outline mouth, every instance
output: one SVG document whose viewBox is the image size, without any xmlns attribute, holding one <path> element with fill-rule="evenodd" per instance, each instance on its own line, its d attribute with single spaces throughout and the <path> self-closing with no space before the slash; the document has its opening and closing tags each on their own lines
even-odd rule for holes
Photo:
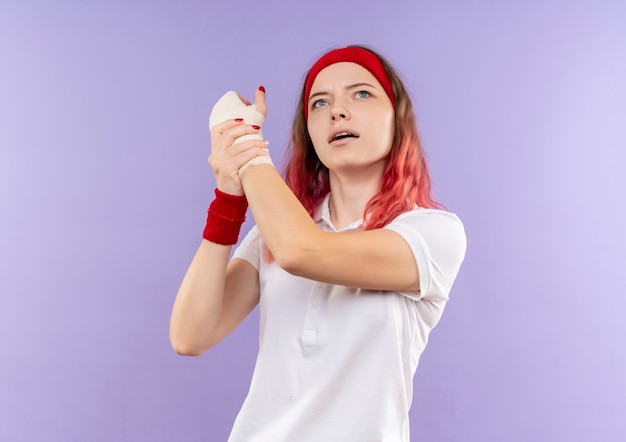
<svg viewBox="0 0 626 442">
<path fill-rule="evenodd" d="M 348 131 L 340 131 L 331 135 L 331 136 L 328 141 L 330 143 L 334 141 L 336 141 L 348 138 L 358 138 L 359 136 L 358 134 Z"/>
</svg>

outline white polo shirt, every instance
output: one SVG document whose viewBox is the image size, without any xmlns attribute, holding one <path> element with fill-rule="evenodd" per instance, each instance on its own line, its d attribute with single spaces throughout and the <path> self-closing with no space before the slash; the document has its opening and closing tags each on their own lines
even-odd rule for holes
<svg viewBox="0 0 626 442">
<path fill-rule="evenodd" d="M 229 442 L 354 442 L 409 441 L 409 410 L 412 399 L 412 380 L 430 331 L 439 321 L 451 287 L 465 254 L 466 240 L 463 225 L 456 215 L 443 211 L 418 208 L 399 216 L 384 228 L 396 231 L 406 240 L 415 255 L 420 277 L 420 291 L 410 292 L 366 290 L 322 283 L 291 275 L 280 268 L 275 262 L 269 263 L 263 258 L 263 242 L 255 225 L 235 252 L 234 257 L 247 260 L 259 271 L 261 295 L 259 351 L 249 392 L 233 426 Z M 328 195 L 313 218 L 321 230 L 335 232 L 329 215 Z M 359 228 L 363 222 L 358 221 L 338 231 L 351 231 Z"/>
</svg>

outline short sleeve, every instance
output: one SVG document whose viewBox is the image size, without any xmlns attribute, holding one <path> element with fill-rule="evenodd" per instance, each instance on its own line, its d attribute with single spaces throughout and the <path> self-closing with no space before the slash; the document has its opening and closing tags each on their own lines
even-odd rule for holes
<svg viewBox="0 0 626 442">
<path fill-rule="evenodd" d="M 235 250 L 233 257 L 247 260 L 258 272 L 260 267 L 261 247 L 260 233 L 258 227 L 255 225 L 246 235 L 241 243 Z"/>
<path fill-rule="evenodd" d="M 403 237 L 413 252 L 418 269 L 420 282 L 419 294 L 411 293 L 402 293 L 415 300 L 424 299 L 446 301 L 454 281 L 457 275 L 466 252 L 466 238 L 463 224 L 457 216 L 451 213 L 439 210 L 429 209 L 417 209 L 400 215 L 384 228 L 395 231 Z"/>
</svg>

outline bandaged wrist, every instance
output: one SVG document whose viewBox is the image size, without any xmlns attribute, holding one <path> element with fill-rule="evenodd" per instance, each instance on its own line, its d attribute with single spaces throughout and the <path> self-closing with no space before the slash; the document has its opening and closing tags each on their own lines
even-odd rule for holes
<svg viewBox="0 0 626 442">
<path fill-rule="evenodd" d="M 254 125 L 261 127 L 264 121 L 264 115 L 256 109 L 256 104 L 247 105 L 241 101 L 238 94 L 234 91 L 229 91 L 217 101 L 213 108 L 209 118 L 209 126 L 211 129 L 215 126 L 227 120 L 238 118 L 243 118 L 243 123 Z M 273 164 L 268 154 L 256 157 L 244 164 L 239 171 L 240 177 L 243 170 L 251 165 L 264 164 Z M 257 133 L 244 135 L 235 139 L 233 145 L 246 140 L 253 139 L 264 140 L 261 129 Z"/>
<path fill-rule="evenodd" d="M 208 209 L 207 220 L 205 228 L 203 232 L 203 238 L 211 242 L 222 245 L 233 245 L 237 243 L 241 227 L 244 221 L 248 205 L 246 197 L 242 196 L 227 194 L 215 189 L 215 198 Z"/>
<path fill-rule="evenodd" d="M 240 178 L 244 170 L 250 166 L 254 166 L 262 164 L 268 164 L 274 167 L 274 165 L 269 155 L 268 153 L 268 155 L 258 156 L 257 156 L 250 160 L 241 167 L 238 172 Z"/>
</svg>

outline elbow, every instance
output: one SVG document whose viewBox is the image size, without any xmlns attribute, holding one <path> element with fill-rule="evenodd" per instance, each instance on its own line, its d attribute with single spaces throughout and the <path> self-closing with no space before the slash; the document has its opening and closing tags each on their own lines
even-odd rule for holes
<svg viewBox="0 0 626 442">
<path fill-rule="evenodd" d="M 171 345 L 175 353 L 181 356 L 199 356 L 203 353 L 195 349 L 182 346 Z"/>
<path fill-rule="evenodd" d="M 184 339 L 179 337 L 170 336 L 170 343 L 174 352 L 179 355 L 184 356 L 199 356 L 203 354 L 208 348 L 200 346 L 199 344 L 188 339 Z"/>
<path fill-rule="evenodd" d="M 182 320 L 177 317 L 173 317 L 170 323 L 169 334 L 169 339 L 171 347 L 176 354 L 184 356 L 200 356 L 215 345 L 220 341 L 219 334 L 215 329 L 208 328 L 206 326 L 191 325 L 189 320 Z"/>
<path fill-rule="evenodd" d="M 273 253 L 274 258 L 279 267 L 289 273 L 294 274 L 295 264 L 293 260 L 288 254 L 282 252 L 280 253 Z"/>
<path fill-rule="evenodd" d="M 284 247 L 279 247 L 273 255 L 278 266 L 287 272 L 296 276 L 302 276 L 303 264 L 307 258 L 305 258 L 306 252 L 305 254 L 304 249 L 295 245 L 287 245 Z"/>
<path fill-rule="evenodd" d="M 327 233 L 323 232 L 314 225 L 310 230 L 299 230 L 282 235 L 273 238 L 273 241 L 266 241 L 267 244 L 277 265 L 287 272 L 296 276 L 305 276 L 311 266 L 311 262 L 316 262 L 322 251 Z"/>
</svg>

